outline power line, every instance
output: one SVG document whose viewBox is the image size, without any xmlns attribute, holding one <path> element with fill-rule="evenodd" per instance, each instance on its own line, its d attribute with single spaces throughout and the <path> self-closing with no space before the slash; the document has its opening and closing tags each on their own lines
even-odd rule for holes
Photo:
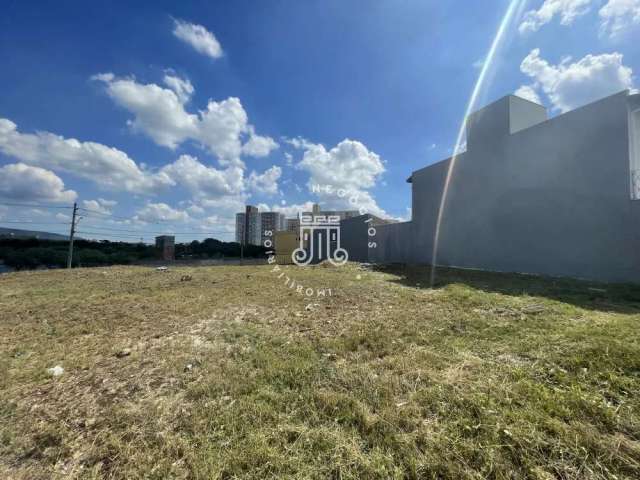
<svg viewBox="0 0 640 480">
<path fill-rule="evenodd" d="M 41 208 L 58 209 L 71 209 L 74 208 L 70 206 L 48 205 L 36 204 L 32 204 L 14 203 L 0 202 L 0 205 L 8 206 L 21 207 Z"/>
<path fill-rule="evenodd" d="M 148 237 L 151 235 L 146 235 L 142 234 L 138 235 L 132 234 L 116 233 L 106 232 L 108 233 L 101 232 L 82 230 L 81 232 L 80 230 L 76 232 L 79 234 L 92 235 L 104 236 L 119 237 L 124 237 L 137 238 Z"/>
<path fill-rule="evenodd" d="M 136 233 L 162 234 L 167 235 L 180 235 L 201 234 L 205 235 L 210 234 L 221 234 L 234 233 L 229 231 L 193 231 L 173 232 L 165 230 L 153 231 L 144 230 L 122 229 L 115 228 L 98 225 L 93 225 L 85 224 L 86 227 L 95 230 L 113 231 L 117 232 Z"/>
<path fill-rule="evenodd" d="M 106 217 L 130 221 L 134 218 L 115 215 L 84 208 L 79 206 L 79 210 L 87 213 L 101 216 Z M 159 224 L 166 223 L 171 223 L 166 220 L 156 220 L 154 221 L 148 221 L 147 223 Z"/>
<path fill-rule="evenodd" d="M 10 221 L 0 220 L 0 223 L 7 224 L 22 224 L 43 225 L 69 225 L 69 222 L 48 222 L 26 221 Z"/>
<path fill-rule="evenodd" d="M 137 237 L 144 236 L 156 236 L 157 234 L 164 235 L 220 235 L 234 233 L 232 232 L 157 232 L 153 232 L 129 230 L 115 230 L 115 232 L 104 229 L 100 227 L 95 228 L 89 225 L 85 225 L 85 228 L 91 229 L 92 231 L 84 230 L 78 233 L 88 233 L 95 234 L 116 236 L 120 235 Z"/>
<path fill-rule="evenodd" d="M 132 218 L 128 217 L 119 216 L 98 211 L 84 208 L 79 206 L 79 210 L 81 210 L 88 213 L 102 216 L 126 220 L 132 220 Z"/>
</svg>

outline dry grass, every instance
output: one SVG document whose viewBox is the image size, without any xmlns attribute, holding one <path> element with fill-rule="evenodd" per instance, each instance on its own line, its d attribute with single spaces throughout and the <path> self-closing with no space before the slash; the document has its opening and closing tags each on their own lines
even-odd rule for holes
<svg viewBox="0 0 640 480">
<path fill-rule="evenodd" d="M 640 288 L 474 272 L 442 271 L 436 289 L 427 288 L 428 271 L 422 268 L 368 272 L 355 267 L 287 269 L 304 286 L 333 288 L 333 296 L 309 301 L 286 287 L 268 267 L 177 268 L 164 273 L 141 267 L 17 273 L 0 278 L 0 478 L 21 479 L 77 478 L 90 479 L 180 478 L 189 479 L 271 478 L 640 479 Z M 53 379 L 46 370 L 58 364 L 65 373 Z"/>
</svg>

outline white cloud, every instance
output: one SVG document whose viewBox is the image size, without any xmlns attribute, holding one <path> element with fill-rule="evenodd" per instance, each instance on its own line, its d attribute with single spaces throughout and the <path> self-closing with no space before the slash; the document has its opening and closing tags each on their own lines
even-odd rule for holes
<svg viewBox="0 0 640 480">
<path fill-rule="evenodd" d="M 266 136 L 262 136 L 255 134 L 254 127 L 250 125 L 248 129 L 249 133 L 249 138 L 242 148 L 242 153 L 249 156 L 256 157 L 261 157 L 268 156 L 272 150 L 277 149 L 279 145 L 271 138 Z"/>
<path fill-rule="evenodd" d="M 159 145 L 174 149 L 184 141 L 193 140 L 204 146 L 217 157 L 222 164 L 239 163 L 241 154 L 252 156 L 264 156 L 279 146 L 273 139 L 255 134 L 254 127 L 248 123 L 248 117 L 239 99 L 233 96 L 218 102 L 209 99 L 207 108 L 195 114 L 187 112 L 184 107 L 186 101 L 193 92 L 191 84 L 184 80 L 173 77 L 169 81 L 165 76 L 165 81 L 172 84 L 171 88 L 164 88 L 155 84 L 141 84 L 130 78 L 117 78 L 111 74 L 99 74 L 91 78 L 105 83 L 108 95 L 120 106 L 132 113 L 135 118 L 129 122 L 135 131 L 139 131 L 147 135 Z"/>
<path fill-rule="evenodd" d="M 83 207 L 89 210 L 107 215 L 110 215 L 112 212 L 112 208 L 118 203 L 115 201 L 111 201 L 99 198 L 95 200 L 83 200 Z"/>
<path fill-rule="evenodd" d="M 186 112 L 184 108 L 184 103 L 174 90 L 161 87 L 155 84 L 139 84 L 135 80 L 126 78 L 118 79 L 112 74 L 100 74 L 92 77 L 92 79 L 104 82 L 107 88 L 107 93 L 118 105 L 135 114 L 135 118 L 128 123 L 134 130 L 143 132 L 149 136 L 159 145 L 171 148 L 176 148 L 178 144 L 189 138 L 197 137 L 197 116 Z"/>
<path fill-rule="evenodd" d="M 104 206 L 108 208 L 114 207 L 118 202 L 114 200 L 107 200 L 102 198 L 98 198 L 98 202 Z"/>
<path fill-rule="evenodd" d="M 555 16 L 559 16 L 561 25 L 567 26 L 572 24 L 576 18 L 585 14 L 590 10 L 592 0 L 545 0 L 539 9 L 529 11 L 525 14 L 522 22 L 519 26 L 519 32 L 523 34 L 537 31 L 541 27 L 551 21 Z"/>
<path fill-rule="evenodd" d="M 226 169 L 222 170 L 206 166 L 199 162 L 197 158 L 187 155 L 181 155 L 175 162 L 164 167 L 160 170 L 159 174 L 165 176 L 175 183 L 183 186 L 189 190 L 195 198 L 202 199 L 209 199 L 227 195 L 237 195 L 242 193 L 244 187 L 243 176 L 243 170 L 237 166 L 230 166 Z"/>
<path fill-rule="evenodd" d="M 616 39 L 631 29 L 632 27 L 640 25 L 640 0 L 609 0 L 607 4 L 602 7 L 599 11 L 599 15 L 601 19 L 601 32 L 613 39 Z"/>
<path fill-rule="evenodd" d="M 309 184 L 331 185 L 336 188 L 355 190 L 366 189 L 374 186 L 377 179 L 385 170 L 382 160 L 376 153 L 370 151 L 360 142 L 346 139 L 328 151 L 320 144 L 307 144 L 302 161 L 296 166 L 311 173 Z"/>
<path fill-rule="evenodd" d="M 194 87 L 188 79 L 184 79 L 170 74 L 166 74 L 163 79 L 163 83 L 173 90 L 180 101 L 183 104 L 189 101 L 191 97 L 194 92 Z"/>
<path fill-rule="evenodd" d="M 123 190 L 138 193 L 152 192 L 167 185 L 166 179 L 140 169 L 136 163 L 123 152 L 117 149 L 93 142 L 82 142 L 73 138 L 66 138 L 46 132 L 40 132 L 29 134 L 18 132 L 16 124 L 9 120 L 0 118 L 0 152 L 28 164 L 65 172 L 94 181 L 100 186 L 115 190 Z"/>
<path fill-rule="evenodd" d="M 562 112 L 568 111 L 608 95 L 633 87 L 633 73 L 631 68 L 623 65 L 623 55 L 617 52 L 599 55 L 588 55 L 573 64 L 570 59 L 564 59 L 559 65 L 552 65 L 540 56 L 540 49 L 533 49 L 523 61 L 520 67 L 521 71 L 535 80 L 536 87 L 540 88 L 549 98 L 554 108 Z"/>
<path fill-rule="evenodd" d="M 283 141 L 297 149 L 302 150 L 311 148 L 316 145 L 302 137 L 290 138 L 286 137 L 282 137 Z"/>
<path fill-rule="evenodd" d="M 255 192 L 271 195 L 274 195 L 278 193 L 278 181 L 282 173 L 282 169 L 278 166 L 274 165 L 261 174 L 258 174 L 254 171 L 252 171 L 248 179 L 248 187 Z"/>
<path fill-rule="evenodd" d="M 218 169 L 203 165 L 197 158 L 186 155 L 182 155 L 174 162 L 164 166 L 155 172 L 143 170 L 122 151 L 92 142 L 81 142 L 75 139 L 67 139 L 45 132 L 26 134 L 19 132 L 15 124 L 7 119 L 0 119 L 0 152 L 34 166 L 43 167 L 70 173 L 79 177 L 91 180 L 102 188 L 115 191 L 122 190 L 137 194 L 152 194 L 159 193 L 173 187 L 184 187 L 196 202 L 211 201 L 221 202 L 224 196 L 230 197 L 231 204 L 236 205 L 241 204 L 247 198 L 243 164 L 232 164 L 223 169 Z M 97 199 L 84 207 L 107 212 L 113 205 L 110 200 Z M 260 187 L 259 176 L 254 179 Z"/>
<path fill-rule="evenodd" d="M 292 166 L 293 164 L 293 157 L 291 153 L 285 152 L 284 154 L 285 160 L 285 164 L 288 166 Z"/>
<path fill-rule="evenodd" d="M 542 104 L 539 96 L 535 89 L 535 87 L 530 85 L 521 85 L 514 93 L 514 95 L 519 97 L 533 102 L 538 104 Z"/>
<path fill-rule="evenodd" d="M 164 203 L 149 203 L 137 211 L 134 220 L 138 222 L 150 223 L 159 222 L 185 222 L 190 220 L 189 214 L 185 211 L 175 209 Z"/>
<path fill-rule="evenodd" d="M 297 164 L 297 168 L 307 171 L 311 175 L 307 184 L 310 190 L 316 185 L 323 187 L 329 186 L 333 189 L 333 193 L 329 193 L 323 190 L 318 194 L 325 208 L 348 209 L 355 210 L 362 208 L 375 215 L 386 216 L 385 212 L 379 207 L 372 196 L 367 190 L 375 186 L 377 181 L 385 170 L 384 164 L 379 156 L 360 142 L 346 139 L 328 151 L 320 144 L 313 144 L 303 139 L 295 139 L 289 142 L 305 150 L 302 161 Z M 334 192 L 340 188 L 349 194 L 341 197 Z M 350 197 L 357 196 L 357 202 L 351 204 Z"/>
<path fill-rule="evenodd" d="M 203 215 L 206 211 L 201 207 L 195 204 L 193 204 L 186 208 L 187 213 L 188 212 L 192 215 Z"/>
<path fill-rule="evenodd" d="M 62 202 L 69 203 L 75 201 L 77 194 L 72 190 L 65 190 L 63 181 L 51 171 L 38 167 L 29 166 L 22 163 L 10 164 L 0 167 L 0 197 L 11 199 L 26 201 Z"/>
<path fill-rule="evenodd" d="M 220 58 L 223 54 L 221 46 L 216 37 L 203 26 L 191 23 L 178 19 L 174 19 L 174 24 L 173 35 L 191 46 L 200 53 L 215 59 Z"/>
<path fill-rule="evenodd" d="M 282 213 L 288 218 L 293 218 L 297 217 L 299 213 L 308 212 L 312 212 L 313 202 L 311 201 L 307 201 L 302 203 L 289 205 L 275 204 L 270 208 L 265 205 L 264 208 L 267 211 L 274 211 Z"/>
</svg>

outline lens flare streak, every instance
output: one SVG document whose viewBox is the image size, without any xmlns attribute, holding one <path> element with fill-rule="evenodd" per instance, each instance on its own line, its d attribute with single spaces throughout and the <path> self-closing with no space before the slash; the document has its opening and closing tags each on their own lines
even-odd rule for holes
<svg viewBox="0 0 640 480">
<path fill-rule="evenodd" d="M 434 286 L 441 226 L 449 188 L 456 161 L 459 155 L 466 128 L 466 120 L 471 113 L 475 108 L 477 100 L 484 85 L 485 80 L 500 47 L 510 26 L 514 21 L 514 19 L 520 18 L 526 4 L 526 0 L 512 0 L 509 5 L 498 29 L 489 51 L 487 55 L 471 95 L 462 121 L 460 126 L 450 162 L 448 167 L 438 212 L 436 223 L 431 261 L 432 266 L 431 271 L 430 282 L 432 287 Z"/>
</svg>

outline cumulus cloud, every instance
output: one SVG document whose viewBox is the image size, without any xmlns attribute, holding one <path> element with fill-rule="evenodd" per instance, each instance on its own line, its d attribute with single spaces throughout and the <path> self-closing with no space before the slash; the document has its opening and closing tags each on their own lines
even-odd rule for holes
<svg viewBox="0 0 640 480">
<path fill-rule="evenodd" d="M 601 20 L 601 33 L 608 36 L 614 40 L 629 31 L 632 27 L 640 25 L 640 0 L 609 0 L 607 4 L 602 7 L 599 11 L 599 15 Z"/>
<path fill-rule="evenodd" d="M 294 204 L 286 205 L 288 204 L 273 204 L 270 208 L 268 205 L 264 204 L 259 205 L 259 208 L 264 211 L 274 211 L 282 213 L 288 218 L 294 218 L 301 214 L 305 212 L 311 212 L 313 207 L 314 202 L 310 201 L 306 201 L 306 202 Z"/>
<path fill-rule="evenodd" d="M 193 88 L 189 82 L 174 76 L 165 77 L 165 83 L 171 88 L 164 88 L 155 84 L 141 84 L 130 78 L 118 78 L 111 74 L 100 74 L 91 77 L 95 80 L 105 83 L 107 94 L 120 106 L 133 114 L 135 118 L 129 122 L 132 128 L 147 135 L 159 145 L 174 149 L 180 144 L 188 140 L 196 141 L 205 147 L 224 164 L 233 162 L 238 163 L 241 155 L 260 157 L 267 155 L 279 145 L 269 137 L 257 135 L 253 126 L 249 124 L 247 114 L 238 98 L 231 97 L 218 102 L 209 99 L 206 109 L 195 114 L 185 111 L 185 104 L 193 92 Z"/>
<path fill-rule="evenodd" d="M 112 208 L 118 203 L 115 201 L 107 200 L 99 198 L 95 200 L 82 200 L 83 207 L 89 210 L 106 215 L 110 215 L 112 212 Z"/>
<path fill-rule="evenodd" d="M 307 144 L 302 160 L 297 167 L 310 173 L 310 184 L 332 185 L 336 188 L 341 188 L 358 190 L 373 187 L 377 179 L 385 170 L 382 160 L 377 154 L 369 150 L 361 142 L 346 139 L 328 151 L 322 144 Z"/>
<path fill-rule="evenodd" d="M 243 170 L 237 166 L 231 166 L 223 170 L 206 166 L 200 162 L 197 158 L 187 155 L 181 155 L 175 162 L 164 167 L 160 170 L 159 174 L 164 176 L 176 184 L 180 184 L 191 192 L 194 197 L 200 199 L 209 199 L 226 195 L 237 195 L 242 193 L 244 187 Z"/>
<path fill-rule="evenodd" d="M 242 153 L 249 156 L 256 157 L 261 157 L 268 156 L 272 150 L 277 149 L 278 145 L 272 138 L 255 134 L 254 126 L 249 126 L 248 130 L 249 132 L 249 138 L 242 148 Z"/>
<path fill-rule="evenodd" d="M 215 59 L 220 58 L 223 54 L 222 47 L 214 35 L 203 26 L 178 19 L 174 19 L 174 27 L 173 32 L 174 36 L 193 47 L 198 52 L 211 58 Z"/>
<path fill-rule="evenodd" d="M 190 220 L 189 214 L 185 211 L 175 209 L 166 204 L 167 203 L 148 203 L 143 207 L 137 211 L 134 217 L 134 221 L 146 223 L 165 222 L 185 222 Z"/>
<path fill-rule="evenodd" d="M 73 138 L 66 138 L 46 132 L 30 134 L 19 132 L 16 124 L 9 120 L 0 118 L 0 152 L 27 164 L 69 173 L 79 177 L 91 180 L 105 188 L 141 193 L 153 192 L 167 185 L 165 179 L 139 168 L 137 164 L 123 152 L 117 149 L 93 142 L 82 142 Z"/>
<path fill-rule="evenodd" d="M 540 88 L 548 97 L 553 107 L 560 112 L 565 112 L 614 93 L 633 87 L 633 73 L 631 68 L 623 65 L 623 55 L 616 52 L 608 54 L 594 55 L 588 55 L 576 62 L 572 63 L 570 58 L 565 59 L 557 65 L 550 64 L 547 60 L 541 58 L 539 49 L 533 49 L 520 65 L 521 71 L 535 80 L 535 88 Z"/>
<path fill-rule="evenodd" d="M 226 196 L 232 197 L 232 202 L 236 205 L 246 199 L 246 188 L 243 164 L 232 164 L 223 169 L 219 169 L 204 165 L 197 158 L 187 155 L 182 155 L 175 161 L 153 172 L 142 169 L 122 151 L 100 144 L 64 138 L 47 132 L 40 132 L 29 134 L 19 132 L 16 125 L 8 119 L 0 119 L 0 152 L 30 165 L 68 173 L 93 181 L 102 188 L 114 191 L 126 191 L 137 194 L 155 194 L 163 192 L 172 187 L 181 187 L 187 190 L 196 201 L 214 201 Z M 115 204 L 107 199 L 88 200 L 85 208 L 106 212 Z M 257 177 L 253 180 L 259 186 L 261 177 Z M 276 179 L 271 171 L 271 178 L 277 185 Z"/>
<path fill-rule="evenodd" d="M 75 201 L 77 195 L 75 191 L 71 190 L 65 190 L 63 181 L 51 171 L 38 167 L 29 166 L 23 163 L 18 163 L 14 164 L 10 164 L 0 167 L 0 197 L 17 200 L 30 201 L 62 202 L 69 203 Z"/>
<path fill-rule="evenodd" d="M 535 103 L 542 104 L 539 96 L 535 89 L 535 86 L 529 85 L 521 85 L 514 93 L 514 95 L 527 100 L 531 101 Z"/>
<path fill-rule="evenodd" d="M 315 144 L 303 139 L 296 139 L 288 141 L 293 145 L 304 150 L 303 159 L 297 164 L 297 168 L 308 172 L 311 175 L 307 184 L 311 191 L 316 186 L 326 187 L 330 185 L 332 192 L 324 189 L 315 192 L 326 208 L 347 209 L 355 210 L 362 208 L 376 215 L 387 216 L 385 212 L 379 207 L 371 194 L 368 190 L 374 187 L 385 169 L 382 159 L 360 142 L 348 139 L 344 140 L 328 151 L 322 144 Z M 340 188 L 349 194 L 341 197 L 335 193 Z M 349 202 L 352 197 L 358 198 L 356 203 Z"/>
<path fill-rule="evenodd" d="M 261 174 L 252 171 L 248 179 L 248 186 L 252 191 L 269 195 L 274 195 L 278 193 L 278 181 L 282 173 L 282 169 L 278 166 L 274 165 Z"/>
<path fill-rule="evenodd" d="M 522 34 L 534 32 L 538 30 L 544 25 L 552 21 L 554 17 L 559 16 L 561 24 L 566 26 L 572 24 L 576 18 L 589 12 L 592 0 L 545 0 L 539 9 L 529 11 L 525 14 L 522 22 L 519 26 L 519 32 Z"/>
<path fill-rule="evenodd" d="M 193 86 L 189 80 L 178 77 L 170 74 L 166 74 L 163 79 L 163 81 L 168 87 L 172 89 L 180 101 L 183 104 L 189 101 L 191 97 L 195 90 Z"/>
</svg>

